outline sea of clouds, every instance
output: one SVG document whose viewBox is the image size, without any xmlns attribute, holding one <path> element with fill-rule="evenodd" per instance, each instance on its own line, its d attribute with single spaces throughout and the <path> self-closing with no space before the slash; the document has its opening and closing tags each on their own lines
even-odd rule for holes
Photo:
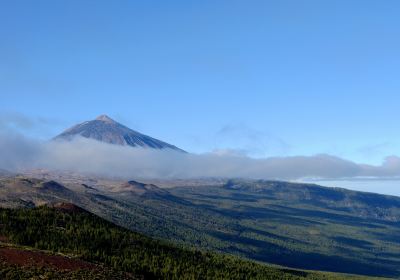
<svg viewBox="0 0 400 280">
<path fill-rule="evenodd" d="M 304 178 L 328 178 L 332 179 L 365 177 L 384 178 L 396 177 L 400 176 L 400 158 L 396 156 L 387 157 L 382 164 L 377 166 L 357 163 L 337 157 L 325 154 L 309 156 L 272 157 L 255 159 L 233 151 L 219 151 L 201 154 L 183 153 L 170 150 L 157 150 L 113 145 L 79 137 L 70 142 L 62 141 L 41 141 L 28 138 L 17 132 L 3 129 L 0 133 L 0 169 L 17 172 L 29 169 L 42 168 L 52 170 L 70 171 L 125 178 L 139 177 L 144 178 L 188 178 L 211 177 L 235 177 L 265 179 L 296 180 Z"/>
</svg>

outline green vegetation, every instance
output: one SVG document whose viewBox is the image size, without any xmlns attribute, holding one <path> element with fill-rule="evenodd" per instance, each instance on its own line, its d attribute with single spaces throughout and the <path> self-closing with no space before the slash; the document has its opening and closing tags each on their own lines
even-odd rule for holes
<svg viewBox="0 0 400 280">
<path fill-rule="evenodd" d="M 299 269 L 319 270 L 385 277 L 400 277 L 400 198 L 311 185 L 272 181 L 230 180 L 223 185 L 207 181 L 195 187 L 178 187 L 162 190 L 152 187 L 141 193 L 125 188 L 126 183 L 115 181 L 91 181 L 67 177 L 63 183 L 20 176 L 0 179 L 0 205 L 7 207 L 33 207 L 44 202 L 70 201 L 113 223 L 150 237 L 201 250 L 219 252 L 265 263 L 271 263 Z M 121 191 L 106 191 L 114 188 Z"/>
<path fill-rule="evenodd" d="M 293 184 L 282 182 L 252 181 L 240 181 L 231 181 L 224 186 L 213 186 L 185 187 L 169 189 L 169 193 L 180 199 L 160 198 L 145 198 L 134 196 L 116 197 L 116 201 L 101 201 L 111 209 L 114 208 L 112 217 L 107 217 L 119 224 L 153 237 L 165 239 L 199 248 L 233 254 L 260 261 L 298 268 L 390 277 L 400 277 L 400 224 L 399 220 L 400 202 L 399 198 L 349 191 L 341 189 L 324 188 L 305 184 Z"/>
<path fill-rule="evenodd" d="M 149 279 L 305 279 L 341 279 L 345 276 L 338 275 L 299 271 L 271 267 L 253 262 L 239 259 L 235 257 L 180 248 L 166 243 L 154 240 L 115 225 L 96 216 L 78 208 L 69 209 L 59 208 L 40 207 L 32 209 L 0 209 L 0 235 L 8 239 L 11 243 L 72 255 L 92 263 L 103 264 L 115 271 L 124 271 Z M 43 279 L 110 279 L 100 272 L 80 270 L 76 271 L 55 271 L 51 269 L 39 268 L 21 268 L 0 263 L 0 279 L 25 279 L 36 276 L 41 275 Z M 121 275 L 111 279 L 119 279 Z"/>
</svg>

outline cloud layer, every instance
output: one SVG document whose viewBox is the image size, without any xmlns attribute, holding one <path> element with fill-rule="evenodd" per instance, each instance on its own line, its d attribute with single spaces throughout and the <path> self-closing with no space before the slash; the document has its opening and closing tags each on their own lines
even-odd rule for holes
<svg viewBox="0 0 400 280">
<path fill-rule="evenodd" d="M 240 177 L 266 179 L 294 180 L 304 178 L 329 178 L 333 179 L 363 177 L 395 177 L 400 176 L 400 158 L 394 156 L 386 158 L 382 165 L 378 166 L 359 164 L 333 156 L 327 155 L 280 157 L 257 159 L 251 158 L 242 154 L 228 151 L 202 154 L 186 154 L 168 150 L 154 150 L 111 145 L 84 138 L 78 138 L 70 142 L 62 142 L 54 141 L 46 142 L 29 139 L 17 133 L 5 130 L 0 135 L 0 169 L 5 169 L 11 171 L 20 171 L 25 169 L 42 168 L 53 170 L 74 171 L 115 177 L 132 178 L 136 177 L 147 178 L 183 178 L 206 177 Z"/>
</svg>

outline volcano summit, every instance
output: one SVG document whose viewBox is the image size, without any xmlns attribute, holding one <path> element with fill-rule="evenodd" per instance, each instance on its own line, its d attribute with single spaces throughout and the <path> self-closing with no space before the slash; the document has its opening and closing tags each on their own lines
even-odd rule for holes
<svg viewBox="0 0 400 280">
<path fill-rule="evenodd" d="M 84 122 L 76 125 L 66 130 L 54 138 L 56 140 L 65 140 L 69 141 L 79 136 L 95 140 L 106 143 L 125 146 L 138 147 L 154 149 L 170 149 L 182 152 L 184 151 L 175 146 L 151 137 L 140 133 L 129 128 L 115 121 L 106 115 L 100 115 L 94 120 Z"/>
</svg>

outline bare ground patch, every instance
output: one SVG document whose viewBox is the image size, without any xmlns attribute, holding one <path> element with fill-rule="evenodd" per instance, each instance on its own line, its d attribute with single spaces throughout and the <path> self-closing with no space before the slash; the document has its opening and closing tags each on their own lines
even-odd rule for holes
<svg viewBox="0 0 400 280">
<path fill-rule="evenodd" d="M 10 264 L 21 266 L 32 266 L 47 267 L 60 270 L 78 270 L 82 269 L 89 270 L 94 270 L 98 268 L 96 265 L 80 260 L 70 258 L 62 256 L 54 255 L 50 255 L 42 252 L 36 251 L 25 250 L 14 248 L 0 248 L 0 260 Z"/>
</svg>

